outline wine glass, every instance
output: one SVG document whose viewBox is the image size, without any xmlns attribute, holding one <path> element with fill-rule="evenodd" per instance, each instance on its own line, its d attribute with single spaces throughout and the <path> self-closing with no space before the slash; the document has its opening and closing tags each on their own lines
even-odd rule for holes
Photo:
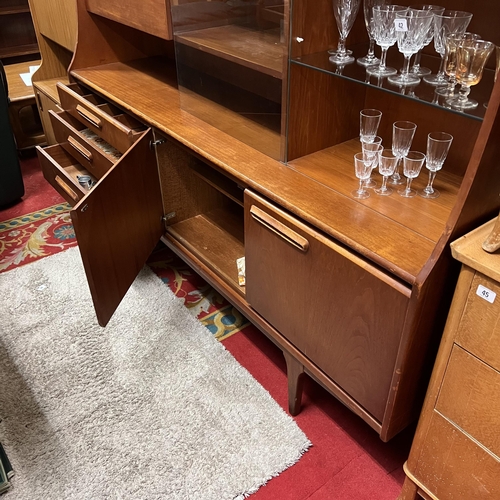
<svg viewBox="0 0 500 500">
<path fill-rule="evenodd" d="M 367 55 L 363 57 L 357 59 L 357 63 L 361 65 L 366 66 L 372 65 L 381 61 L 375 56 L 374 49 L 375 42 L 374 35 L 374 30 L 373 7 L 377 5 L 385 5 L 391 2 L 388 0 L 364 0 L 364 18 L 367 31 L 369 39 L 369 47 Z"/>
<path fill-rule="evenodd" d="M 367 67 L 367 73 L 374 76 L 383 77 L 396 74 L 398 70 L 386 66 L 387 49 L 395 44 L 397 39 L 395 21 L 403 15 L 407 11 L 407 7 L 395 5 L 377 5 L 373 7 L 373 14 L 374 28 L 373 32 L 376 43 L 381 47 L 381 56 L 380 63 L 373 65 Z"/>
<path fill-rule="evenodd" d="M 398 85 L 414 85 L 420 83 L 420 78 L 416 75 L 409 72 L 410 60 L 411 56 L 423 47 L 426 35 L 433 20 L 433 15 L 430 11 L 409 9 L 404 13 L 399 16 L 396 29 L 398 49 L 404 56 L 404 65 L 399 75 L 395 76 L 389 76 L 388 81 L 393 84 Z"/>
<path fill-rule="evenodd" d="M 448 97 L 453 97 L 456 84 L 457 49 L 462 40 L 471 38 L 480 39 L 479 35 L 465 32 L 463 35 L 457 34 L 449 34 L 444 37 L 445 50 L 444 59 L 445 59 L 444 66 L 444 72 L 448 78 L 448 82 L 445 86 L 436 89 L 437 94 Z"/>
<path fill-rule="evenodd" d="M 370 196 L 369 192 L 365 188 L 364 182 L 370 177 L 372 169 L 371 166 L 371 162 L 366 160 L 362 152 L 354 155 L 355 170 L 355 174 L 359 181 L 359 185 L 358 189 L 352 192 L 353 197 L 359 199 L 365 199 Z"/>
<path fill-rule="evenodd" d="M 429 68 L 421 67 L 420 64 L 421 56 L 423 47 L 428 46 L 433 39 L 434 35 L 434 19 L 432 21 L 426 35 L 422 48 L 416 53 L 415 57 L 414 62 L 410 70 L 411 73 L 416 75 L 420 77 L 431 74 L 431 71 Z M 440 6 L 427 4 L 420 4 L 418 5 L 412 5 L 408 8 L 415 10 L 421 10 L 431 12 L 434 17 L 434 13 L 441 13 L 446 9 Z"/>
<path fill-rule="evenodd" d="M 461 87 L 457 96 L 447 101 L 452 108 L 461 110 L 474 108 L 478 106 L 478 102 L 468 98 L 470 91 L 470 87 L 479 83 L 482 77 L 484 67 L 487 60 L 496 46 L 492 43 L 484 40 L 464 39 L 458 44 L 457 51 L 457 61 L 456 78 Z"/>
<path fill-rule="evenodd" d="M 472 14 L 464 11 L 446 10 L 441 13 L 434 13 L 434 46 L 441 58 L 440 66 L 436 75 L 428 75 L 423 78 L 426 83 L 436 86 L 442 86 L 446 84 L 447 80 L 444 71 L 445 37 L 450 34 L 463 35 L 472 17 Z"/>
<path fill-rule="evenodd" d="M 353 24 L 358 12 L 361 0 L 333 0 L 333 6 L 337 27 L 340 35 L 337 50 L 334 54 L 330 56 L 329 60 L 334 63 L 344 65 L 354 61 L 354 57 L 347 53 L 345 42 L 348 35 L 352 28 Z"/>
<path fill-rule="evenodd" d="M 387 182 L 389 177 L 393 174 L 395 169 L 398 162 L 398 157 L 394 155 L 391 149 L 383 149 L 379 155 L 379 171 L 383 178 L 382 184 L 380 188 L 374 190 L 375 193 L 382 196 L 387 196 L 393 193 L 393 189 L 387 186 Z"/>
<path fill-rule="evenodd" d="M 405 157 L 410 149 L 417 126 L 415 123 L 407 121 L 395 121 L 393 126 L 392 151 L 398 159 L 396 167 L 391 179 L 391 184 L 402 184 L 404 181 L 399 173 L 399 164 L 401 159 Z"/>
<path fill-rule="evenodd" d="M 426 167 L 429 171 L 429 178 L 427 186 L 422 191 L 418 193 L 422 197 L 431 199 L 439 197 L 440 194 L 438 190 L 434 189 L 432 185 L 437 172 L 442 168 L 453 140 L 453 136 L 444 132 L 433 132 L 428 134 L 427 143 Z"/>
<path fill-rule="evenodd" d="M 418 177 L 426 157 L 423 153 L 415 151 L 409 151 L 407 155 L 405 156 L 403 161 L 404 165 L 403 168 L 404 174 L 407 178 L 406 188 L 402 190 L 398 190 L 398 193 L 400 196 L 408 198 L 416 196 L 417 192 L 411 188 L 411 183 L 414 178 Z"/>
<path fill-rule="evenodd" d="M 372 142 L 376 136 L 382 115 L 381 111 L 374 109 L 364 109 L 360 111 L 360 138 L 361 142 Z"/>
<path fill-rule="evenodd" d="M 370 177 L 365 181 L 365 188 L 373 188 L 377 186 L 377 183 L 371 178 L 371 174 L 376 167 L 378 166 L 379 156 L 383 148 L 382 144 L 381 146 L 381 139 L 378 135 L 377 137 L 380 141 L 376 140 L 370 143 L 362 142 L 362 151 L 364 160 L 370 163 L 371 169 Z"/>
</svg>

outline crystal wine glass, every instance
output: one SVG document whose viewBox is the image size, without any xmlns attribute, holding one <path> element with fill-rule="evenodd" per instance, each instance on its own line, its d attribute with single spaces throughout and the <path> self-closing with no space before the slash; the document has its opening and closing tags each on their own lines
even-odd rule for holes
<svg viewBox="0 0 500 500">
<path fill-rule="evenodd" d="M 426 157 L 423 153 L 415 151 L 409 151 L 407 155 L 404 157 L 403 164 L 403 170 L 404 174 L 407 178 L 407 181 L 405 189 L 397 191 L 400 196 L 408 198 L 416 196 L 417 192 L 413 189 L 411 189 L 411 184 L 413 179 L 417 177 L 420 173 L 422 167 Z"/>
<path fill-rule="evenodd" d="M 495 47 L 493 43 L 483 40 L 463 40 L 458 44 L 457 51 L 457 61 L 456 78 L 461 87 L 457 96 L 446 102 L 453 108 L 461 110 L 474 108 L 478 106 L 477 101 L 468 98 L 470 91 L 470 87 L 479 83 L 482 77 L 485 64 Z"/>
<path fill-rule="evenodd" d="M 374 76 L 383 77 L 396 74 L 398 70 L 386 66 L 387 49 L 395 44 L 397 39 L 396 32 L 395 20 L 402 16 L 407 10 L 407 7 L 395 5 L 378 5 L 373 7 L 373 14 L 374 28 L 373 32 L 376 43 L 381 47 L 381 57 L 379 65 L 372 65 L 367 67 L 367 73 Z"/>
<path fill-rule="evenodd" d="M 415 123 L 407 121 L 398 121 L 393 123 L 392 151 L 398 159 L 395 171 L 391 178 L 391 184 L 402 184 L 404 181 L 399 173 L 399 164 L 401 159 L 405 157 L 410 149 L 417 126 Z"/>
<path fill-rule="evenodd" d="M 398 162 L 398 157 L 394 155 L 391 149 L 384 149 L 380 152 L 379 159 L 379 171 L 383 178 L 382 184 L 380 188 L 374 190 L 375 193 L 382 196 L 387 196 L 393 193 L 393 189 L 387 186 L 387 182 L 389 177 L 393 174 L 395 169 Z"/>
<path fill-rule="evenodd" d="M 369 162 L 371 167 L 371 173 L 378 166 L 379 156 L 383 148 L 381 144 L 381 138 L 377 136 L 378 139 L 380 139 L 380 142 L 376 141 L 370 143 L 362 142 L 362 150 L 363 156 L 365 161 Z M 370 177 L 365 181 L 365 188 L 373 188 L 377 186 L 377 184 L 372 178 L 370 173 Z"/>
<path fill-rule="evenodd" d="M 358 12 L 361 0 L 333 0 L 333 6 L 337 27 L 340 35 L 337 50 L 334 54 L 330 56 L 329 60 L 334 63 L 344 65 L 354 61 L 354 58 L 346 51 L 345 42 L 347 37 L 352 28 L 353 24 Z"/>
<path fill-rule="evenodd" d="M 381 111 L 374 109 L 364 109 L 360 111 L 360 138 L 361 142 L 372 142 L 376 136 L 382 115 Z"/>
<path fill-rule="evenodd" d="M 403 26 L 396 29 L 398 50 L 404 55 L 404 65 L 399 75 L 389 77 L 388 81 L 393 84 L 398 85 L 414 85 L 420 83 L 420 78 L 416 75 L 409 72 L 410 60 L 411 56 L 423 48 L 426 35 L 433 20 L 433 15 L 430 11 L 409 9 L 406 12 L 399 16 L 397 26 Z"/>
<path fill-rule="evenodd" d="M 365 199 L 370 196 L 369 192 L 365 188 L 365 181 L 370 177 L 372 169 L 371 166 L 371 162 L 366 160 L 362 152 L 354 155 L 355 170 L 355 174 L 359 181 L 359 185 L 358 189 L 352 192 L 353 197 L 359 199 Z"/>
<path fill-rule="evenodd" d="M 427 144 L 426 167 L 429 171 L 429 178 L 427 186 L 422 191 L 418 193 L 422 197 L 431 199 L 439 197 L 440 194 L 438 190 L 434 189 L 432 185 L 437 172 L 442 168 L 453 140 L 453 136 L 447 133 L 441 132 L 428 133 Z"/>
<path fill-rule="evenodd" d="M 471 13 L 453 10 L 446 10 L 441 13 L 434 13 L 434 46 L 441 58 L 440 66 L 437 74 L 425 76 L 424 81 L 430 85 L 439 86 L 445 85 L 447 81 L 444 71 L 445 37 L 449 34 L 463 35 L 472 17 Z"/>
<path fill-rule="evenodd" d="M 420 66 L 420 63 L 422 52 L 423 47 L 428 46 L 433 39 L 434 35 L 434 20 L 433 20 L 426 35 L 422 49 L 417 52 L 415 56 L 414 62 L 410 70 L 410 72 L 420 77 L 431 74 L 431 70 L 428 68 Z M 444 12 L 445 8 L 440 6 L 428 4 L 419 4 L 417 5 L 412 5 L 408 8 L 416 10 L 422 10 L 431 12 L 434 16 L 435 13 L 440 13 Z"/>
<path fill-rule="evenodd" d="M 369 47 L 367 55 L 363 57 L 357 59 L 357 63 L 361 65 L 366 66 L 372 65 L 381 62 L 375 55 L 374 50 L 375 41 L 374 36 L 374 30 L 373 7 L 379 5 L 387 5 L 391 0 L 364 0 L 364 18 L 367 31 L 369 39 Z"/>
</svg>

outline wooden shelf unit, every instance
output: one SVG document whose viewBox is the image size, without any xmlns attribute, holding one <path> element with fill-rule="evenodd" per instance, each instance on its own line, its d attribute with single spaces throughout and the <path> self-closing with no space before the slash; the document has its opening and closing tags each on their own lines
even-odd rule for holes
<svg viewBox="0 0 500 500">
<path fill-rule="evenodd" d="M 35 32 L 28 2 L 28 0 L 0 0 L 0 59 L 16 58 L 33 56 L 33 60 L 37 58 L 39 52 Z"/>
<path fill-rule="evenodd" d="M 300 411 L 301 377 L 310 374 L 380 434 L 387 441 L 417 418 L 457 275 L 449 250 L 449 241 L 500 210 L 500 179 L 493 174 L 500 151 L 496 139 L 500 130 L 500 82 L 494 85 L 484 117 L 461 114 L 295 61 L 335 47 L 337 33 L 330 0 L 293 0 L 293 19 L 286 1 L 283 18 L 284 30 L 291 22 L 290 73 L 278 79 L 247 65 L 245 58 L 206 44 L 195 47 L 122 26 L 87 11 L 85 0 L 77 0 L 80 39 L 68 75 L 76 82 L 153 129 L 164 213 L 164 225 L 156 218 L 147 222 L 154 230 L 164 233 L 161 239 L 238 308 L 284 351 L 289 373 L 289 403 L 291 414 Z M 371 197 L 360 202 L 350 194 L 358 185 L 351 158 L 359 148 L 359 110 L 371 106 L 384 112 L 379 134 L 390 144 L 392 123 L 403 118 L 418 123 L 413 148 L 424 151 L 427 133 L 436 130 L 448 131 L 455 137 L 451 151 L 435 182 L 442 195 L 436 200 Z M 258 128 L 245 131 L 245 114 L 202 96 L 203 114 L 185 105 L 182 72 L 186 67 L 213 82 L 221 68 L 232 68 L 219 87 L 255 84 L 246 77 L 261 75 L 256 88 L 262 95 L 268 77 L 279 83 L 279 127 L 273 131 L 281 160 L 269 156 L 248 139 L 259 135 Z M 232 31 L 237 22 L 215 23 L 212 8 L 225 9 L 219 2 L 190 3 L 171 8 L 174 39 L 229 24 Z M 252 262 L 244 291 L 237 283 L 235 259 L 243 255 Z M 350 40 L 354 46 L 367 38 L 362 16 L 358 16 Z M 114 280 L 100 278 L 102 288 L 96 296 L 104 298 Z M 492 8 L 476 7 L 481 25 Z M 114 311 L 107 306 L 105 313 L 94 295 L 99 316 L 108 317 Z M 178 58 L 184 50 L 194 51 L 188 65 Z M 335 301 L 318 307 L 326 289 Z M 298 292 L 283 296 L 284 281 Z M 262 224 L 253 217 L 257 208 L 265 212 Z M 188 13 L 179 22 L 176 7 L 185 7 Z M 231 129 L 239 126 L 247 135 L 236 136 Z M 90 281 L 94 273 L 83 255 Z M 76 206 L 72 217 L 81 217 L 81 206 Z M 139 242 L 126 241 L 128 252 Z M 228 118 L 232 124 L 224 130 L 221 124 Z M 425 173 L 414 185 L 424 186 Z M 119 182 L 134 183 L 122 174 Z M 294 262 L 294 276 L 286 263 Z M 267 292 L 259 299 L 259 285 Z M 279 305 L 266 298 L 279 297 Z M 93 224 L 101 224 L 97 212 Z M 99 183 L 92 191 L 99 196 Z M 205 8 L 197 18 L 196 8 Z M 109 239 L 109 249 L 117 245 Z M 318 332 L 318 325 L 329 325 Z M 291 258 L 282 262 L 284 253 Z"/>
</svg>

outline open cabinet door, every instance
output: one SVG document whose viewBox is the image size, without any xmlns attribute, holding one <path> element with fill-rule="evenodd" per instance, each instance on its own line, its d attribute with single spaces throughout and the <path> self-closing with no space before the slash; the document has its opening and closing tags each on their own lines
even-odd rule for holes
<svg viewBox="0 0 500 500">
<path fill-rule="evenodd" d="M 161 236 L 163 231 L 162 218 L 163 214 L 161 194 L 155 152 L 150 149 L 150 142 L 154 138 L 149 128 L 114 166 L 105 174 L 87 196 L 78 203 L 71 212 L 72 219 L 99 324 L 104 327 L 108 322 Z"/>
</svg>

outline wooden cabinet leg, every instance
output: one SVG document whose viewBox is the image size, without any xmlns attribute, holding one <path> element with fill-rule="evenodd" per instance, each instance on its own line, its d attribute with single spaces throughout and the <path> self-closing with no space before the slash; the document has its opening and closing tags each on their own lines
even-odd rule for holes
<svg viewBox="0 0 500 500">
<path fill-rule="evenodd" d="M 418 488 L 416 484 L 407 477 L 406 477 L 404 481 L 403 487 L 398 500 L 421 500 L 421 498 L 418 494 Z"/>
<path fill-rule="evenodd" d="M 303 382 L 305 374 L 303 365 L 287 352 L 283 351 L 287 367 L 288 393 L 289 413 L 294 416 L 301 412 L 301 402 L 303 386 Z"/>
</svg>

